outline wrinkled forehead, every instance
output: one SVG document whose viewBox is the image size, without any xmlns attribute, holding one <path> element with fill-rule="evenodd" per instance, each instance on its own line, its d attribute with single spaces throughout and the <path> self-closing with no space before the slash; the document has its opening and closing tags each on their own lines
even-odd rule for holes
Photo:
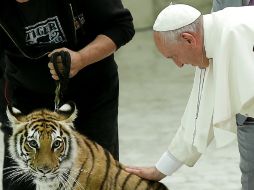
<svg viewBox="0 0 254 190">
<path fill-rule="evenodd" d="M 154 40 L 155 44 L 159 51 L 160 50 L 161 51 L 164 47 L 165 46 L 164 41 L 160 33 L 158 32 L 154 32 L 154 36 L 153 34 L 154 38 Z"/>
<path fill-rule="evenodd" d="M 162 41 L 161 33 L 156 31 L 154 31 L 153 34 L 154 40 L 156 44 Z"/>
<path fill-rule="evenodd" d="M 164 32 L 157 32 L 155 31 L 153 35 L 154 35 L 154 41 L 156 45 L 159 49 L 167 47 L 167 48 L 175 45 L 176 43 L 175 41 L 169 40 L 166 36 L 168 35 Z"/>
<path fill-rule="evenodd" d="M 173 53 L 177 46 L 177 43 L 172 41 L 167 40 L 166 42 L 165 37 L 162 36 L 164 35 L 159 32 L 154 32 L 154 41 L 156 46 L 160 53 L 161 53 L 166 57 L 170 57 Z"/>
</svg>

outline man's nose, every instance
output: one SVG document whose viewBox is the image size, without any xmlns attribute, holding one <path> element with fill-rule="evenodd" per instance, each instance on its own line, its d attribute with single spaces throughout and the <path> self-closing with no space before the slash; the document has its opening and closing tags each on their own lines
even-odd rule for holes
<svg viewBox="0 0 254 190">
<path fill-rule="evenodd" d="M 175 62 L 176 65 L 180 68 L 184 66 L 185 65 L 179 62 Z"/>
</svg>

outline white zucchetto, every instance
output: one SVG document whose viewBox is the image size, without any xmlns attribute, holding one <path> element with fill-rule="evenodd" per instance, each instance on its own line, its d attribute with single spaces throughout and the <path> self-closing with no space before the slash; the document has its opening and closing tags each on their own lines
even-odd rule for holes
<svg viewBox="0 0 254 190">
<path fill-rule="evenodd" d="M 153 30 L 156 31 L 166 31 L 175 30 L 181 28 L 190 24 L 194 22 L 201 14 L 201 12 L 196 9 L 195 8 L 188 5 L 182 4 L 176 4 L 174 5 L 170 5 L 165 8 L 161 11 L 157 17 L 153 26 Z"/>
</svg>

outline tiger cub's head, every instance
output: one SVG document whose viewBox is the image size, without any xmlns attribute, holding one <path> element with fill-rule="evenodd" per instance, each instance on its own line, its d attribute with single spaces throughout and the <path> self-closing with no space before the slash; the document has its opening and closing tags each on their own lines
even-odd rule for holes
<svg viewBox="0 0 254 190">
<path fill-rule="evenodd" d="M 73 122 L 78 114 L 74 103 L 69 103 L 64 105 L 56 112 L 45 109 L 36 110 L 27 115 L 22 114 L 19 110 L 13 107 L 9 107 L 7 110 L 7 115 L 10 121 L 10 125 L 13 129 L 13 133 L 9 141 L 9 150 L 14 160 L 18 162 L 18 167 L 14 168 L 11 173 L 22 173 L 24 178 L 33 178 L 35 182 L 44 183 L 59 180 L 68 174 L 68 168 L 70 168 L 74 158 L 74 153 L 77 147 L 75 139 L 73 135 Z"/>
</svg>

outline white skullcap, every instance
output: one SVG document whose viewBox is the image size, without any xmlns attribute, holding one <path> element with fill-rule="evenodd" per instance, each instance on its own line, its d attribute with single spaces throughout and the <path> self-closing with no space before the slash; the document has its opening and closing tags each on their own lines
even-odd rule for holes
<svg viewBox="0 0 254 190">
<path fill-rule="evenodd" d="M 201 12 L 196 9 L 195 8 L 188 5 L 182 4 L 177 4 L 173 5 L 170 5 L 161 11 L 154 23 L 153 28 L 154 31 L 166 31 L 175 30 L 181 28 L 194 22 L 201 14 Z"/>
</svg>

